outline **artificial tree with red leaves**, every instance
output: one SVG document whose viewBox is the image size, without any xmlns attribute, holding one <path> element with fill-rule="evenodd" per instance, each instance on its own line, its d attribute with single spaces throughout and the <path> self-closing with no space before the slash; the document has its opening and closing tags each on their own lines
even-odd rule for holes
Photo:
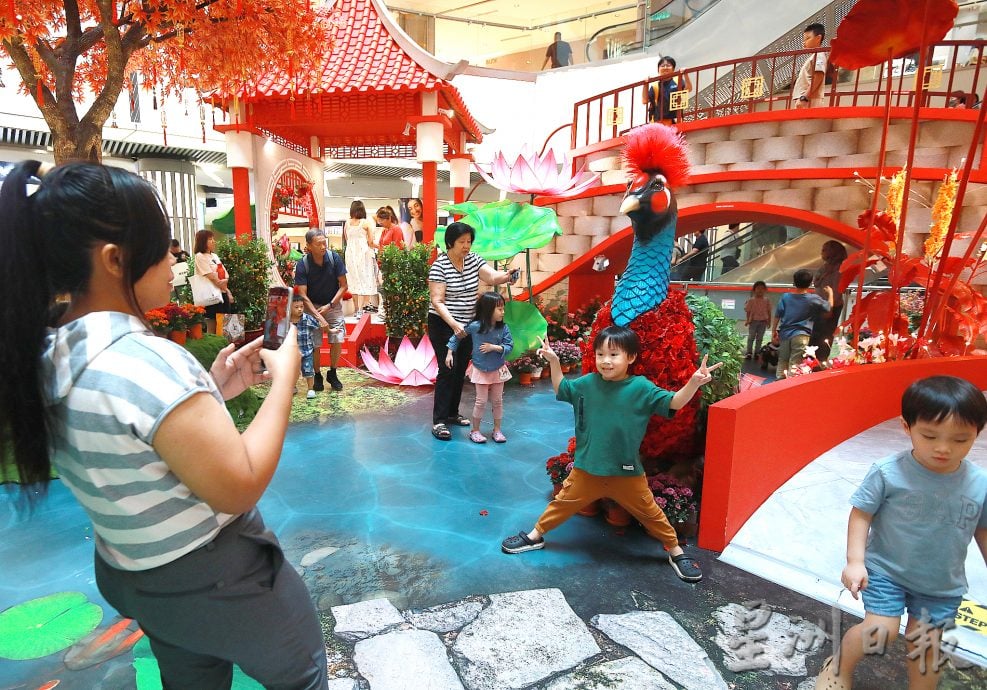
<svg viewBox="0 0 987 690">
<path fill-rule="evenodd" d="M 217 92 L 231 97 L 253 95 L 258 77 L 278 72 L 289 75 L 298 93 L 302 93 L 315 76 L 332 43 L 328 10 L 314 9 L 308 0 L 5 0 L 0 3 L 0 48 L 9 56 L 19 74 L 25 91 L 33 98 L 50 129 L 55 160 L 59 163 L 77 159 L 101 161 L 102 130 L 131 72 L 142 72 L 146 84 L 162 95 L 193 87 L 200 93 Z M 78 111 L 80 101 L 93 98 L 84 114 Z"/>
</svg>

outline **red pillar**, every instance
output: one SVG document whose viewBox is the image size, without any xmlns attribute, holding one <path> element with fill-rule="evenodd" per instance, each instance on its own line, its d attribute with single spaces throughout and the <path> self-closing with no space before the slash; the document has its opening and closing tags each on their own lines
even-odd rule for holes
<svg viewBox="0 0 987 690">
<path fill-rule="evenodd" d="M 423 180 L 422 187 L 423 217 L 423 241 L 428 244 L 433 241 L 437 224 L 437 162 L 422 162 L 422 169 Z"/>
<path fill-rule="evenodd" d="M 453 198 L 454 204 L 459 204 L 465 202 L 465 188 L 455 187 L 453 190 L 454 200 Z M 459 221 L 463 216 L 461 215 L 454 215 L 454 220 Z"/>
<path fill-rule="evenodd" d="M 235 167 L 231 169 L 234 195 L 234 218 L 235 236 L 238 243 L 243 244 L 253 239 L 253 230 L 251 226 L 249 180 L 249 169 L 244 167 Z"/>
</svg>

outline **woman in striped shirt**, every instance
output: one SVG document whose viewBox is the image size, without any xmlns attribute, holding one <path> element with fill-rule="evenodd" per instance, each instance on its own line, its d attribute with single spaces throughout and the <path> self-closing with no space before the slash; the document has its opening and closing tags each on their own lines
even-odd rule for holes
<svg viewBox="0 0 987 690">
<path fill-rule="evenodd" d="M 163 687 L 191 689 L 229 687 L 234 664 L 267 687 L 317 689 L 327 688 L 324 642 L 317 615 L 304 584 L 254 507 L 277 469 L 300 359 L 293 331 L 277 351 L 260 350 L 260 339 L 234 353 L 232 345 L 221 350 L 208 373 L 186 349 L 152 333 L 143 314 L 168 302 L 171 286 L 170 227 L 154 188 L 142 178 L 120 169 L 79 161 L 43 173 L 37 161 L 25 161 L 6 177 L 0 195 L 0 286 L 8 299 L 0 316 L 0 458 L 12 457 L 28 500 L 45 490 L 53 468 L 89 515 L 94 530 L 96 583 L 105 600 L 123 615 L 138 621 L 158 661 Z M 239 434 L 223 402 L 264 379 L 271 379 L 271 390 L 245 433 Z M 70 298 L 60 315 L 50 311 L 64 294 Z"/>
<path fill-rule="evenodd" d="M 458 413 L 466 371 L 472 351 L 472 342 L 464 328 L 473 318 L 481 279 L 487 285 L 500 285 L 515 282 L 511 273 L 492 269 L 482 257 L 470 251 L 476 235 L 474 228 L 466 223 L 454 222 L 447 227 L 445 234 L 446 253 L 440 255 L 430 268 L 428 279 L 431 305 L 428 316 L 428 335 L 438 361 L 438 373 L 435 385 L 433 405 L 432 435 L 439 440 L 451 440 L 451 433 L 447 425 L 470 426 L 471 421 Z M 453 334 L 461 339 L 451 368 L 446 366 L 447 345 Z"/>
</svg>

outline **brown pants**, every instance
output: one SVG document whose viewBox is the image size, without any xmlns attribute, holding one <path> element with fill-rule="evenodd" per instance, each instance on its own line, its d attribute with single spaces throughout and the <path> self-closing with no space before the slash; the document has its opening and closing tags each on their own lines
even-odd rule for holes
<svg viewBox="0 0 987 690">
<path fill-rule="evenodd" d="M 574 468 L 563 484 L 563 488 L 552 500 L 535 525 L 535 529 L 543 535 L 562 524 L 583 507 L 596 500 L 606 498 L 614 500 L 639 521 L 650 535 L 661 541 L 668 551 L 678 545 L 678 539 L 674 530 L 664 513 L 656 503 L 645 476 L 599 476 Z"/>
</svg>

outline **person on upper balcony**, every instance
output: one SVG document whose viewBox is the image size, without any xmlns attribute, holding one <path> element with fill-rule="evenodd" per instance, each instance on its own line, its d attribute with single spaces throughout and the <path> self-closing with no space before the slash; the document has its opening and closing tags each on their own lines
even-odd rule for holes
<svg viewBox="0 0 987 690">
<path fill-rule="evenodd" d="M 561 32 L 554 33 L 554 42 L 548 46 L 545 56 L 545 60 L 541 69 L 544 70 L 550 62 L 553 69 L 568 66 L 573 64 L 571 47 L 567 42 L 563 41 Z"/>
<path fill-rule="evenodd" d="M 826 77 L 827 65 L 827 56 L 825 52 L 819 51 L 807 57 L 795 80 L 792 91 L 792 101 L 795 108 L 800 109 L 812 107 L 821 107 L 825 103 L 823 95 Z M 807 50 L 820 48 L 825 38 L 825 27 L 817 22 L 805 27 L 803 34 L 803 47 Z"/>
<path fill-rule="evenodd" d="M 680 110 L 672 110 L 672 93 L 683 90 L 687 92 L 692 88 L 691 82 L 687 75 L 672 76 L 677 67 L 675 59 L 670 56 L 663 56 L 658 63 L 658 82 L 649 86 L 643 94 L 642 101 L 647 107 L 648 123 L 660 123 L 674 126 L 679 119 Z"/>
</svg>

